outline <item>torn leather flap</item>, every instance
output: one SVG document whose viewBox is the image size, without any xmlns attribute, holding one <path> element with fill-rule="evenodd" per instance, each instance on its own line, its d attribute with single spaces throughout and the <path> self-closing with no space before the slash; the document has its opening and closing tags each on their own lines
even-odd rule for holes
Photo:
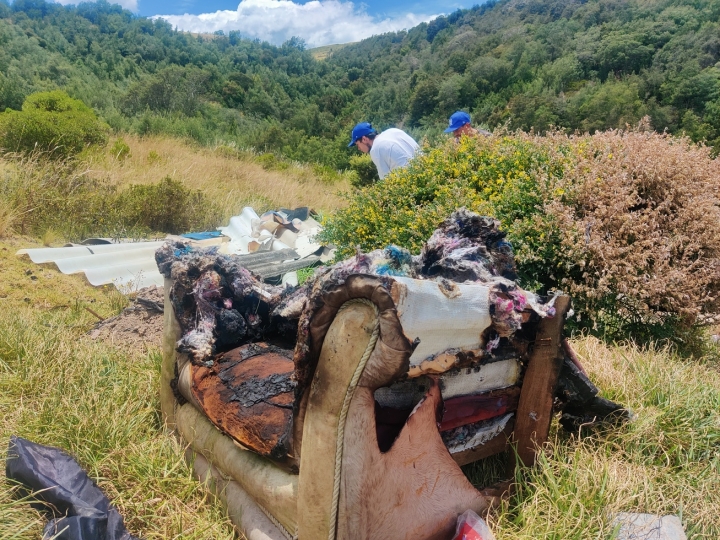
<svg viewBox="0 0 720 540">
<path fill-rule="evenodd" d="M 11 436 L 6 463 L 6 477 L 20 484 L 31 493 L 40 504 L 41 510 L 45 510 L 53 516 L 43 531 L 43 539 L 64 540 L 139 540 L 126 530 L 122 518 L 99 487 L 94 483 L 73 458 L 60 449 L 41 445 L 16 436 Z"/>
</svg>

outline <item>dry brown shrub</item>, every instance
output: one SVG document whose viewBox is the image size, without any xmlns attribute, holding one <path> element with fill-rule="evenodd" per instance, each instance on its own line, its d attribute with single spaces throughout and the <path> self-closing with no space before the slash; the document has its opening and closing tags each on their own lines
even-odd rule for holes
<svg viewBox="0 0 720 540">
<path fill-rule="evenodd" d="M 565 279 L 565 285 L 573 295 L 582 297 L 593 311 L 643 324 L 662 324 L 671 320 L 687 328 L 696 323 L 701 313 L 716 313 L 720 310 L 720 162 L 711 157 L 709 148 L 695 145 L 686 139 L 639 131 L 606 131 L 592 136 L 574 137 L 575 160 L 564 177 L 571 195 L 564 204 L 556 202 L 548 206 L 564 226 L 563 242 L 577 260 L 581 269 L 576 279 Z"/>
</svg>

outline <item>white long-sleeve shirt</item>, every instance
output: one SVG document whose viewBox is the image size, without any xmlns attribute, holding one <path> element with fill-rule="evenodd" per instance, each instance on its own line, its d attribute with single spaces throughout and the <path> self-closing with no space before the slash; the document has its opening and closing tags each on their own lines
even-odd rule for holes
<svg viewBox="0 0 720 540">
<path fill-rule="evenodd" d="M 392 170 L 398 167 L 404 167 L 408 162 L 415 155 L 419 148 L 418 144 L 415 140 L 402 130 L 395 128 L 390 128 L 377 135 L 369 152 L 372 160 L 377 168 L 379 177 L 381 180 Z"/>
</svg>

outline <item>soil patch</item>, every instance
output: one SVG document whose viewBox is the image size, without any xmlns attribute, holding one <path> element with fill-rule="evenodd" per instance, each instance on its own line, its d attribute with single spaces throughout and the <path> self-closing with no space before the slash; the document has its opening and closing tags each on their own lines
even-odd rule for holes
<svg viewBox="0 0 720 540">
<path fill-rule="evenodd" d="M 131 304 L 118 315 L 97 323 L 88 333 L 91 338 L 101 340 L 110 344 L 120 346 L 127 352 L 145 354 L 150 350 L 160 348 L 162 344 L 164 292 L 162 287 L 152 286 L 138 291 Z"/>
</svg>

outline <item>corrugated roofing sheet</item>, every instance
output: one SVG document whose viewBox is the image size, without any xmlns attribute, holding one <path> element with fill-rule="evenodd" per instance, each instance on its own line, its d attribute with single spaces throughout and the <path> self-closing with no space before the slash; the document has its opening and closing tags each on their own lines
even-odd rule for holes
<svg viewBox="0 0 720 540">
<path fill-rule="evenodd" d="M 66 274 L 84 273 L 93 286 L 112 284 L 125 293 L 153 285 L 162 286 L 164 281 L 156 266 L 154 253 L 165 241 L 146 242 L 124 242 L 95 245 L 84 245 L 55 248 L 21 249 L 16 255 L 28 255 L 34 263 L 55 263 L 60 271 Z M 302 259 L 317 252 L 322 246 L 314 241 L 313 236 L 321 230 L 319 224 L 309 216 L 303 220 L 287 220 L 287 214 L 280 212 L 270 212 L 260 217 L 252 208 L 246 207 L 239 216 L 232 217 L 228 226 L 219 229 L 223 236 L 215 239 L 197 242 L 201 245 L 207 242 L 218 244 L 220 252 L 230 254 L 245 254 L 253 252 L 289 250 L 293 248 Z M 288 275 L 290 283 L 294 279 Z"/>
<path fill-rule="evenodd" d="M 83 272 L 91 284 L 95 286 L 113 284 L 120 290 L 126 292 L 154 285 L 162 286 L 164 281 L 157 268 L 154 257 L 154 251 L 162 245 L 162 241 L 154 242 L 136 242 L 83 246 L 52 248 L 28 249 L 18 250 L 17 255 L 26 254 L 36 263 L 55 263 L 60 271 L 66 274 Z"/>
</svg>

